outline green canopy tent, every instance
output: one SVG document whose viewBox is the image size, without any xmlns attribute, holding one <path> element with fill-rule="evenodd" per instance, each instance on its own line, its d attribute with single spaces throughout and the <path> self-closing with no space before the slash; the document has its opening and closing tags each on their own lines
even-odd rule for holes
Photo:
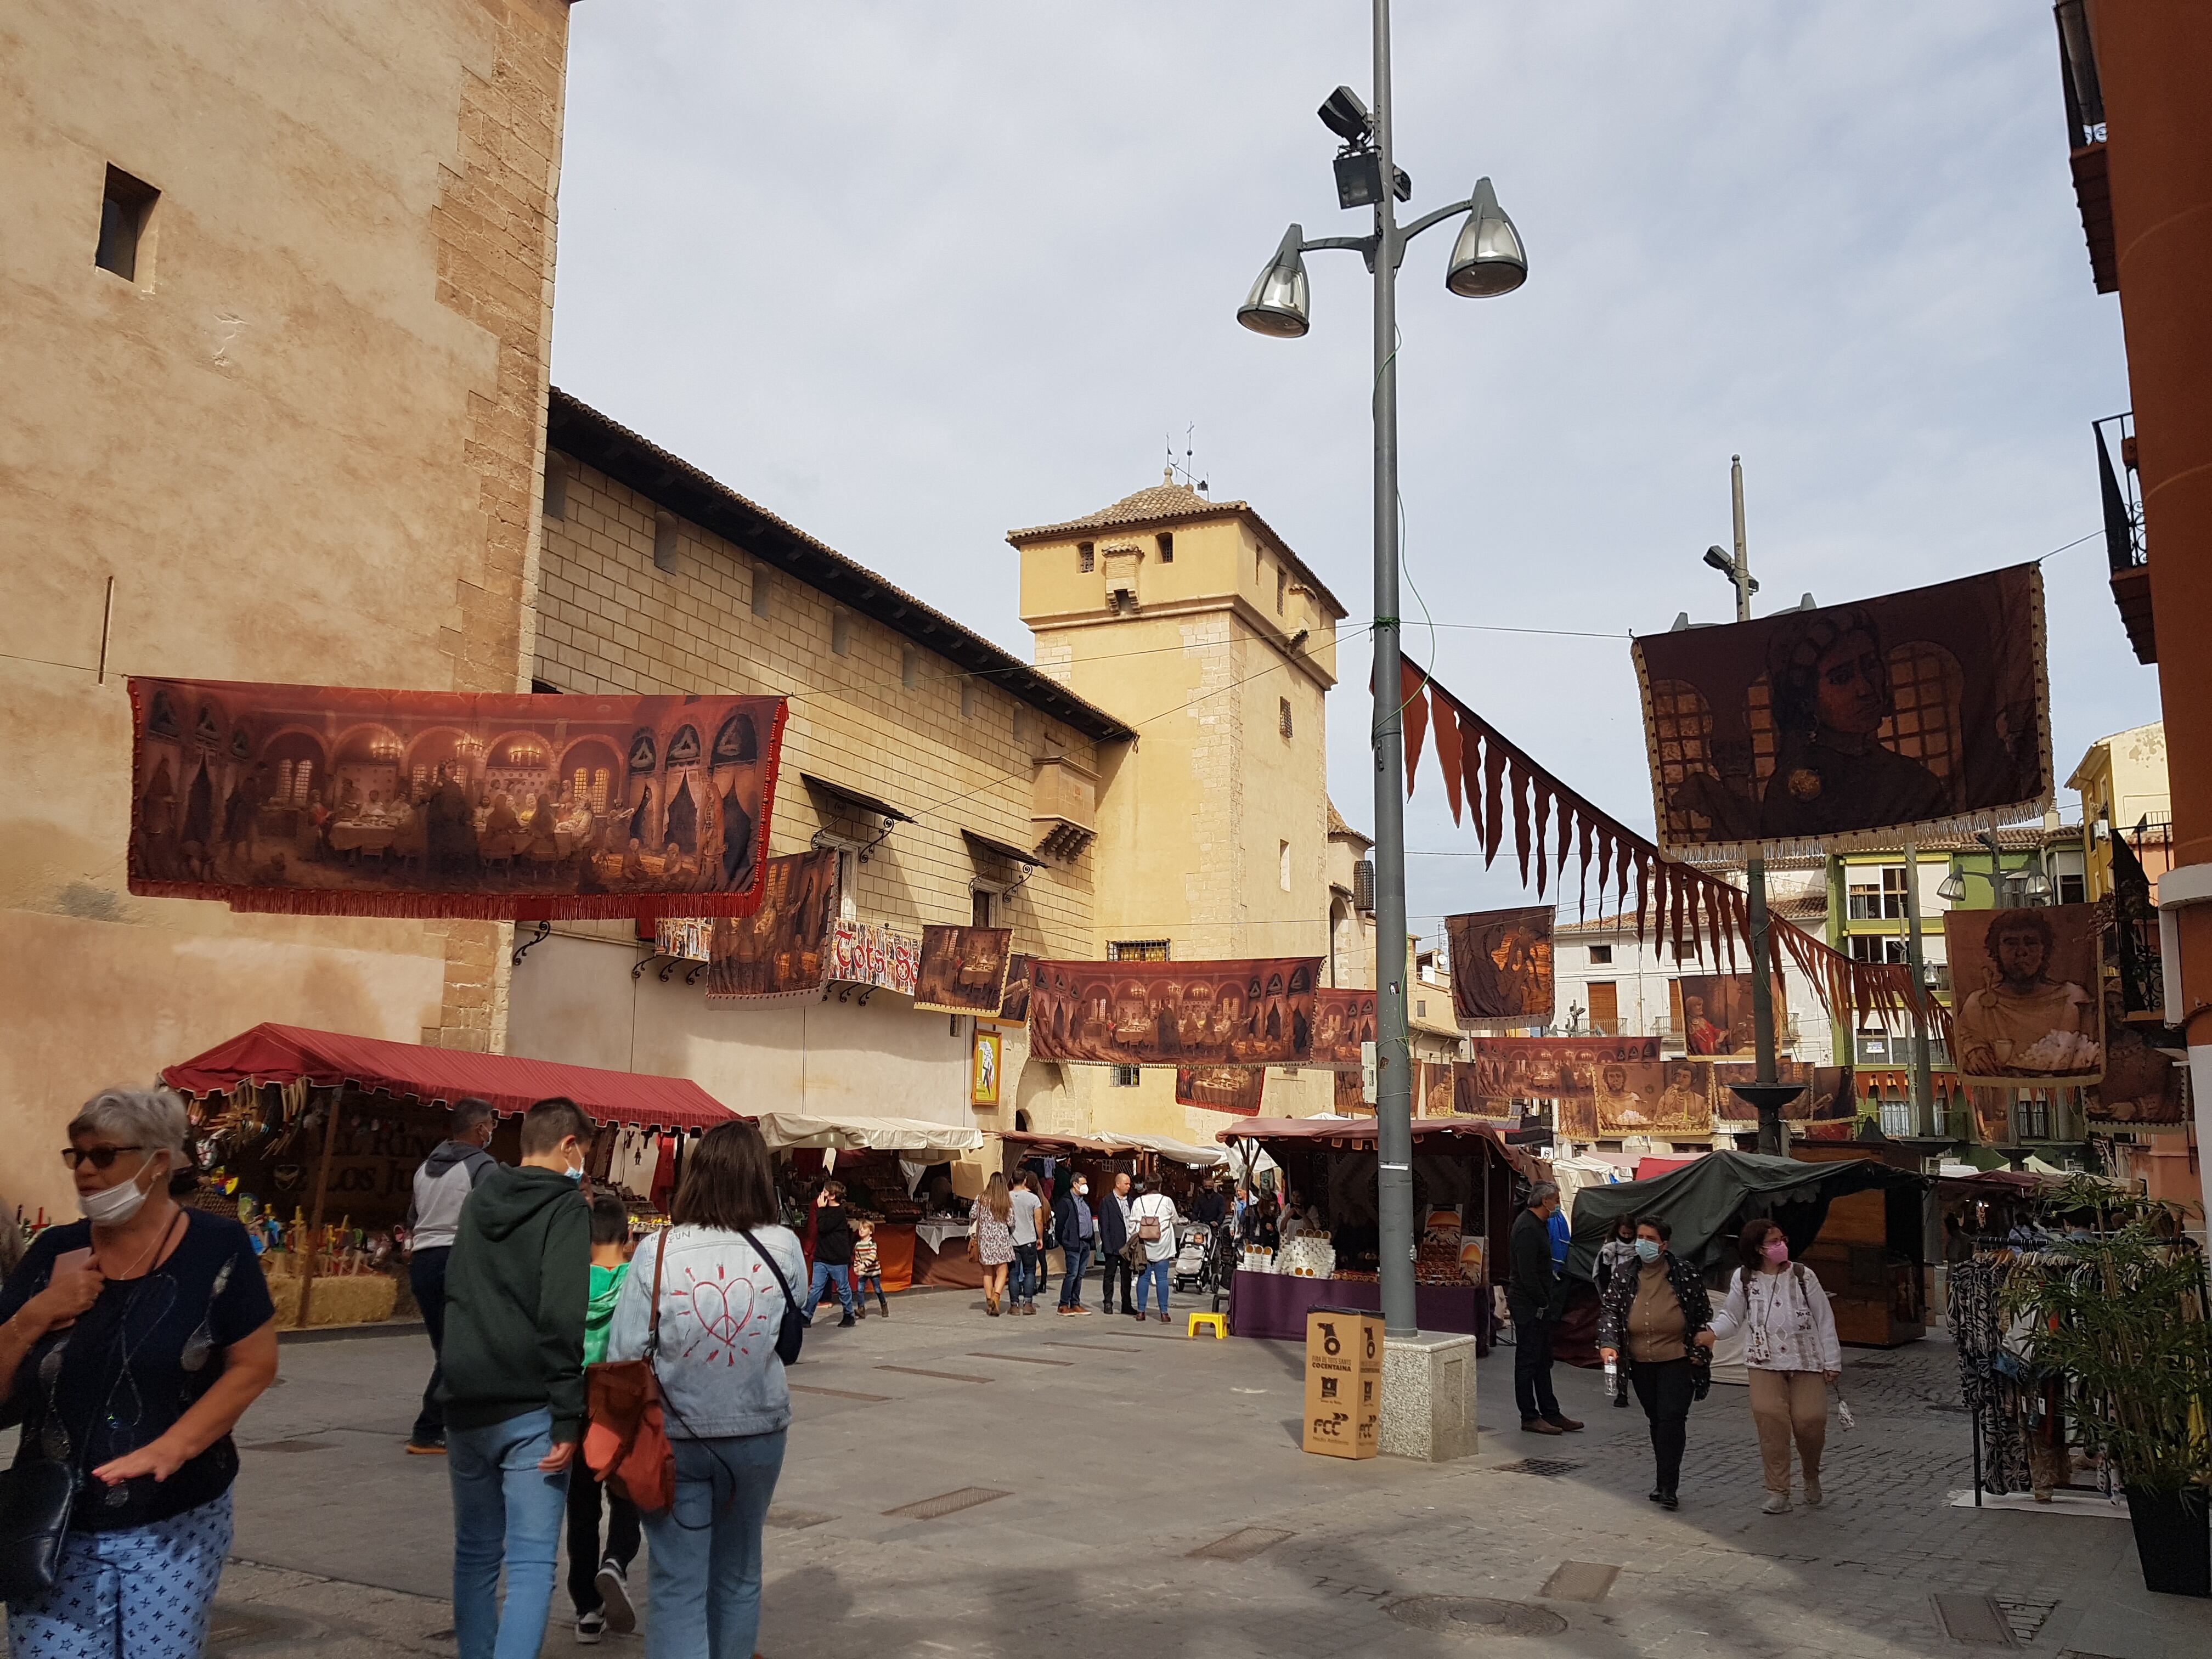
<svg viewBox="0 0 2212 1659">
<path fill-rule="evenodd" d="M 1888 1248 L 1920 1261 L 1922 1200 L 1931 1178 L 1867 1158 L 1816 1163 L 1761 1154 L 1717 1150 L 1681 1167 L 1646 1180 L 1584 1188 L 1576 1196 L 1568 1272 L 1571 1278 L 1594 1281 L 1597 1253 L 1622 1216 L 1659 1215 L 1671 1224 L 1673 1254 L 1705 1270 L 1735 1264 L 1735 1236 L 1744 1223 L 1756 1217 L 1769 1218 L 1781 1226 L 1795 1255 L 1803 1256 L 1820 1231 L 1833 1199 L 1879 1188 L 1887 1197 Z"/>
</svg>

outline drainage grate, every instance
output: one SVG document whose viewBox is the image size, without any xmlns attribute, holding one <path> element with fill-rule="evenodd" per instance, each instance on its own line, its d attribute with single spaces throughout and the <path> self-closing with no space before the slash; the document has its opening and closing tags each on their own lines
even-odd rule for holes
<svg viewBox="0 0 2212 1659">
<path fill-rule="evenodd" d="M 835 1516 L 785 1506 L 771 1506 L 766 1512 L 764 1519 L 767 1525 L 792 1529 L 805 1529 L 832 1521 Z"/>
<path fill-rule="evenodd" d="M 1496 1466 L 1494 1472 L 1527 1474 L 1545 1477 L 1559 1476 L 1581 1468 L 1583 1465 L 1578 1462 L 1547 1459 L 1530 1458 Z"/>
<path fill-rule="evenodd" d="M 2009 1649 L 2016 1646 L 2010 1624 L 1993 1596 L 1959 1593 L 1936 1593 L 1931 1597 L 1940 1631 L 1953 1642 L 1967 1646 Z"/>
<path fill-rule="evenodd" d="M 1295 1534 L 1291 1531 L 1248 1526 L 1188 1553 L 1188 1559 L 1239 1561 L 1249 1559 Z"/>
<path fill-rule="evenodd" d="M 1383 1610 L 1395 1620 L 1429 1633 L 1521 1637 L 1555 1635 L 1567 1629 L 1567 1620 L 1547 1609 L 1527 1604 L 1492 1599 L 1434 1595 L 1413 1598 L 1389 1605 Z"/>
<path fill-rule="evenodd" d="M 804 1393 L 872 1403 L 884 1403 L 894 1397 L 827 1388 L 815 1385 L 787 1384 L 788 1391 L 794 1393 Z"/>
<path fill-rule="evenodd" d="M 247 1445 L 242 1449 L 256 1452 L 270 1452 L 283 1454 L 301 1453 L 329 1449 L 336 1443 L 313 1439 L 290 1438 Z"/>
<path fill-rule="evenodd" d="M 879 1364 L 874 1368 L 883 1370 L 945 1380 L 951 1380 L 974 1383 L 987 1383 L 995 1380 L 989 1377 L 890 1364 Z"/>
<path fill-rule="evenodd" d="M 1042 1358 L 980 1352 L 974 1352 L 966 1356 L 1038 1365 L 1072 1367 L 1077 1363 Z"/>
<path fill-rule="evenodd" d="M 2017 1643 L 2025 1644 L 2033 1641 L 2058 1605 L 2057 1598 L 2034 1598 L 2009 1595 L 1998 1595 L 1993 1598 L 2009 1626 Z"/>
<path fill-rule="evenodd" d="M 925 1520 L 936 1519 L 1011 1495 L 1003 1490 L 977 1487 L 967 1487 L 884 1511 L 884 1516 L 895 1518 Z"/>
<path fill-rule="evenodd" d="M 1538 1595 L 1548 1600 L 1562 1600 L 1595 1603 L 1606 1596 L 1621 1569 L 1614 1565 L 1570 1561 L 1563 1563 L 1546 1582 Z"/>
</svg>

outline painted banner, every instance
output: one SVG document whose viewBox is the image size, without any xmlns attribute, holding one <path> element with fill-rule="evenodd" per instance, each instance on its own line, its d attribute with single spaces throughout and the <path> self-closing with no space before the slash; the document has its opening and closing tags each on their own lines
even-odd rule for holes
<svg viewBox="0 0 2212 1659">
<path fill-rule="evenodd" d="M 1267 1067 L 1255 1066 L 1196 1067 L 1177 1066 L 1175 1076 L 1175 1097 L 1177 1104 L 1246 1115 L 1256 1115 L 1261 1110 Z"/>
<path fill-rule="evenodd" d="M 1332 1109 L 1339 1115 L 1376 1114 L 1376 1105 L 1364 1097 L 1364 1077 L 1360 1072 L 1337 1071 L 1333 1073 Z"/>
<path fill-rule="evenodd" d="M 973 1033 L 970 1066 L 970 1106 L 994 1109 L 1000 1104 L 1003 1069 L 1002 1034 L 993 1027 L 978 1027 Z"/>
<path fill-rule="evenodd" d="M 1777 1081 L 1803 1085 L 1804 1091 L 1783 1109 L 1783 1121 L 1794 1125 L 1849 1121 L 1857 1115 L 1854 1073 L 1851 1067 L 1817 1066 L 1802 1060 L 1777 1059 Z M 1722 1061 L 1699 1065 L 1698 1069 L 1708 1073 L 1713 1118 L 1724 1123 L 1756 1126 L 1756 1109 L 1733 1092 L 1733 1085 L 1751 1086 L 1757 1082 L 1757 1066 L 1752 1062 Z"/>
<path fill-rule="evenodd" d="M 1414 1061 L 1415 1091 L 1413 1109 L 1415 1116 L 1447 1116 L 1455 1115 L 1454 1073 L 1456 1061 Z"/>
<path fill-rule="evenodd" d="M 758 907 L 750 917 L 717 919 L 713 930 L 707 997 L 709 1006 L 744 1007 L 810 1000 L 819 995 L 828 974 L 838 908 L 838 854 L 834 848 L 777 856 L 768 861 Z"/>
<path fill-rule="evenodd" d="M 915 990 L 915 1010 L 996 1018 L 1002 1005 L 1010 955 L 1011 929 L 933 925 L 924 927 Z"/>
<path fill-rule="evenodd" d="M 1310 1058 L 1318 957 L 1200 962 L 1035 960 L 1031 963 L 1031 1054 L 1039 1059 L 1123 1066 L 1304 1064 Z"/>
<path fill-rule="evenodd" d="M 2084 1114 L 2092 1120 L 2115 1124 L 2175 1124 L 2191 1121 L 2185 1035 L 2178 1028 L 2129 1020 L 2123 1014 L 2124 980 L 2107 979 L 2105 988 L 2105 1072 L 2101 1082 L 2086 1092 Z"/>
<path fill-rule="evenodd" d="M 1687 1054 L 1695 1056 L 1753 1054 L 1756 1052 L 1752 975 L 1746 973 L 1726 975 L 1684 975 L 1677 981 L 1682 1035 Z M 1778 1032 L 1787 1028 L 1784 978 L 1778 972 L 1771 976 L 1772 1010 Z"/>
<path fill-rule="evenodd" d="M 833 981 L 867 986 L 908 995 L 915 994 L 920 951 L 919 941 L 890 927 L 840 919 L 835 924 L 827 977 Z"/>
<path fill-rule="evenodd" d="M 1015 952 L 1010 955 L 1006 981 L 996 1018 L 1000 1022 L 1024 1024 L 1028 1023 L 1030 994 L 1030 965 L 1033 958 L 1028 954 Z"/>
<path fill-rule="evenodd" d="M 1586 1140 L 1599 1138 L 1597 1097 L 1601 1086 L 1612 1102 L 1614 1115 L 1656 1100 L 1665 1087 L 1660 1077 L 1658 1037 L 1473 1037 L 1474 1059 L 1453 1066 L 1453 1107 L 1460 1114 L 1489 1117 L 1511 1117 L 1515 1100 L 1549 1099 L 1559 1103 L 1555 1122 L 1560 1134 Z"/>
<path fill-rule="evenodd" d="M 1856 603 L 1789 611 L 1745 623 L 1644 635 L 1634 641 L 1660 844 L 1673 857 L 1826 853 L 2035 819 L 2051 802 L 2053 788 L 2040 571 L 2032 563 Z"/>
<path fill-rule="evenodd" d="M 1663 1062 L 1600 1062 L 1592 1077 L 1587 1117 L 1583 1115 L 1580 1097 L 1559 1103 L 1571 1124 L 1577 1115 L 1583 1127 L 1562 1126 L 1560 1132 L 1574 1139 L 1606 1139 L 1637 1135 L 1706 1137 L 1712 1132 L 1712 1111 L 1709 1079 L 1702 1075 L 1703 1068 L 1680 1058 Z"/>
<path fill-rule="evenodd" d="M 1547 905 L 1445 916 L 1444 922 L 1449 945 L 1455 1015 L 1462 1025 L 1487 1021 L 1551 1022 L 1554 1003 L 1552 933 L 1554 909 Z"/>
<path fill-rule="evenodd" d="M 1309 1064 L 1358 1074 L 1363 1067 L 1362 1044 L 1376 1041 L 1376 994 L 1371 989 L 1323 988 L 1315 993 L 1314 1032 Z"/>
<path fill-rule="evenodd" d="M 663 957 L 700 962 L 711 961 L 712 919 L 692 917 L 660 917 L 655 921 L 655 954 Z"/>
<path fill-rule="evenodd" d="M 1989 910 L 1949 910 L 1945 915 L 1947 955 L 1953 975 L 1953 1051 L 1960 1074 L 1972 1085 L 2069 1085 L 2095 1082 L 2104 1071 L 2100 920 L 2096 905 L 2082 904 Z"/>
<path fill-rule="evenodd" d="M 745 915 L 758 900 L 786 705 L 781 697 L 466 694 L 132 678 L 133 792 L 127 868 L 133 894 L 227 901 L 234 910 L 317 915 L 527 919 Z"/>
</svg>

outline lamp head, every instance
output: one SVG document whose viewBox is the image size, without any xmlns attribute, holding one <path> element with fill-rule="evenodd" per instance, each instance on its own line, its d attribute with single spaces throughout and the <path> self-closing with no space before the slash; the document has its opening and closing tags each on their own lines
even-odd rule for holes
<svg viewBox="0 0 2212 1659">
<path fill-rule="evenodd" d="M 1320 120 L 1335 135 L 1349 144 L 1364 144 L 1372 138 L 1372 118 L 1364 100 L 1348 86 L 1340 86 L 1326 99 L 1317 112 Z"/>
<path fill-rule="evenodd" d="M 1724 574 L 1732 575 L 1735 568 L 1734 562 L 1730 556 L 1717 544 L 1709 547 L 1704 556 L 1704 563 Z"/>
<path fill-rule="evenodd" d="M 1480 179 L 1473 195 L 1471 210 L 1453 248 L 1445 284 L 1449 291 L 1462 297 L 1490 297 L 1508 293 L 1520 287 L 1528 276 L 1525 252 L 1516 227 L 1498 205 L 1489 178 Z"/>
<path fill-rule="evenodd" d="M 1966 887 L 1962 877 L 1954 871 L 1946 876 L 1937 887 L 1937 895 L 1948 902 L 1955 903 L 1966 897 Z"/>
<path fill-rule="evenodd" d="M 1291 224 L 1273 258 L 1254 283 L 1237 319 L 1249 330 L 1272 337 L 1291 338 L 1303 337 L 1310 329 L 1310 288 L 1301 252 L 1304 237 L 1301 225 Z"/>
</svg>

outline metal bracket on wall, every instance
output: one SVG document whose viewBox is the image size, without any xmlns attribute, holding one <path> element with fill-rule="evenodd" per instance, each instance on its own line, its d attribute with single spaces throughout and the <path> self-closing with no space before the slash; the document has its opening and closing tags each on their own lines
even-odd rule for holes
<svg viewBox="0 0 2212 1659">
<path fill-rule="evenodd" d="M 550 936 L 551 930 L 550 920 L 540 920 L 536 933 L 512 952 L 511 966 L 520 967 L 528 951 Z"/>
<path fill-rule="evenodd" d="M 665 964 L 659 972 L 657 977 L 660 982 L 666 983 L 683 959 L 679 957 L 671 957 L 665 959 Z"/>
<path fill-rule="evenodd" d="M 640 979 L 647 968 L 650 966 L 658 955 L 658 951 L 651 951 L 640 957 L 630 971 L 630 975 L 634 981 Z"/>
<path fill-rule="evenodd" d="M 702 961 L 695 966 L 685 975 L 685 982 L 687 986 L 695 984 L 702 974 L 706 972 L 710 964 Z"/>
</svg>

